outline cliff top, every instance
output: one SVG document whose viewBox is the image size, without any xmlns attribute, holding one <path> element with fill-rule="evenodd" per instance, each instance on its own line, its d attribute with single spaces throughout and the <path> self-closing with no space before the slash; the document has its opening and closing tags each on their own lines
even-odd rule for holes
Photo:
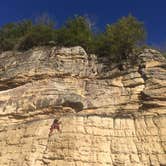
<svg viewBox="0 0 166 166">
<path fill-rule="evenodd" d="M 1 116 L 9 116 L 18 117 L 24 116 L 28 118 L 32 116 L 43 114 L 50 115 L 63 112 L 66 107 L 80 114 L 94 114 L 113 115 L 138 114 L 164 114 L 165 105 L 165 97 L 166 60 L 158 51 L 150 49 L 146 49 L 139 54 L 138 62 L 134 64 L 127 63 L 113 64 L 107 59 L 99 60 L 93 55 L 87 55 L 83 48 L 79 47 L 64 48 L 50 47 L 40 47 L 24 52 L 4 52 L 0 54 L 0 94 Z"/>
</svg>

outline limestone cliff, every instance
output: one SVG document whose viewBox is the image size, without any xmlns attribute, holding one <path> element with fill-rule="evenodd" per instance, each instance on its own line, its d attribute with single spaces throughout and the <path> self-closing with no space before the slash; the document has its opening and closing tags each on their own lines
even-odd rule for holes
<svg viewBox="0 0 166 166">
<path fill-rule="evenodd" d="M 121 65 L 113 64 L 107 59 L 98 59 L 93 55 L 87 55 L 85 51 L 80 47 L 75 47 L 71 48 L 37 48 L 23 53 L 19 52 L 5 52 L 0 54 L 0 166 L 162 166 L 166 165 L 166 129 L 165 125 L 166 121 L 166 61 L 159 52 L 150 49 L 146 49 L 138 55 L 139 59 L 135 64 L 125 62 Z M 50 137 L 48 135 L 51 124 L 56 117 L 61 122 L 59 131 L 55 129 Z"/>
</svg>

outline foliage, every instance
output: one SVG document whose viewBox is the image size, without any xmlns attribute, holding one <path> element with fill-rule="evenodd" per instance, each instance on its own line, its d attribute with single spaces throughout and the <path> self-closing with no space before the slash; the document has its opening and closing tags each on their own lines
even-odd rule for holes
<svg viewBox="0 0 166 166">
<path fill-rule="evenodd" d="M 54 40 L 55 33 L 54 29 L 53 29 L 50 27 L 46 25 L 36 25 L 34 26 L 33 26 L 31 30 L 21 38 L 18 44 L 18 49 L 22 50 L 26 50 L 31 48 L 35 46 L 41 46 L 48 45 L 50 41 Z"/>
<path fill-rule="evenodd" d="M 0 29 L 0 50 L 3 51 L 9 50 L 16 49 L 26 50 L 31 48 L 35 46 L 47 45 L 50 42 L 48 41 L 54 40 L 55 32 L 54 27 L 54 23 L 51 19 L 41 16 L 43 17 L 38 18 L 36 22 L 34 23 L 30 20 L 24 20 L 17 23 L 11 23 L 7 24 L 1 28 Z"/>
<path fill-rule="evenodd" d="M 126 59 L 131 52 L 132 54 L 132 50 L 142 42 L 145 38 L 145 31 L 142 23 L 140 22 L 134 17 L 130 15 L 126 17 L 123 17 L 115 23 L 111 25 L 107 25 L 106 30 L 100 38 L 101 39 L 99 39 L 101 43 L 98 49 L 100 54 L 104 53 L 104 55 L 111 55 L 113 59 L 122 60 L 122 59 Z"/>
<path fill-rule="evenodd" d="M 10 23 L 5 25 L 1 28 L 0 29 L 0 50 L 4 51 L 13 49 L 16 44 L 19 40 L 19 38 L 20 38 L 26 34 L 31 28 L 32 26 L 32 22 L 29 20 L 23 20 L 22 22 L 16 23 Z"/>
<path fill-rule="evenodd" d="M 106 26 L 106 30 L 103 32 L 98 34 L 94 33 L 92 25 L 90 21 L 86 17 L 80 16 L 76 16 L 71 19 L 68 19 L 62 27 L 58 29 L 55 29 L 55 24 L 53 20 L 47 15 L 43 15 L 34 22 L 30 20 L 24 20 L 17 23 L 10 23 L 5 25 L 0 28 L 0 51 L 12 50 L 13 49 L 26 50 L 31 48 L 35 46 L 39 46 L 48 45 L 51 43 L 53 43 L 58 46 L 81 46 L 89 53 L 94 53 L 98 55 L 105 56 L 110 56 L 114 60 L 120 60 L 127 59 L 132 50 L 138 46 L 145 38 L 145 31 L 142 23 L 140 22 L 134 17 L 130 15 L 126 17 L 123 17 L 113 24 Z"/>
<path fill-rule="evenodd" d="M 93 33 L 90 25 L 88 21 L 85 17 L 80 16 L 76 16 L 72 19 L 67 20 L 65 24 L 62 28 L 57 31 L 57 42 L 59 45 L 66 46 L 75 46 L 79 45 L 85 48 L 87 50 L 85 51 L 90 51 L 90 47 L 93 41 Z"/>
</svg>

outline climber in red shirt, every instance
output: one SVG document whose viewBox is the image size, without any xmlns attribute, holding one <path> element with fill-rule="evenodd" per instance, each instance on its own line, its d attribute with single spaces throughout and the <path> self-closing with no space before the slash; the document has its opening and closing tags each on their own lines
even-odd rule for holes
<svg viewBox="0 0 166 166">
<path fill-rule="evenodd" d="M 62 123 L 60 122 L 56 119 L 55 119 L 52 124 L 50 128 L 49 136 L 51 136 L 52 132 L 56 129 L 60 132 L 60 126 L 58 126 Z"/>
</svg>

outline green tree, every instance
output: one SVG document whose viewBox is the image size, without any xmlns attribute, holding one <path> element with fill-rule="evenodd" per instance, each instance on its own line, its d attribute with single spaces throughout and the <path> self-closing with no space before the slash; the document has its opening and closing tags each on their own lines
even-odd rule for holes
<svg viewBox="0 0 166 166">
<path fill-rule="evenodd" d="M 78 45 L 83 47 L 84 48 L 89 52 L 91 50 L 91 46 L 93 41 L 93 34 L 90 23 L 89 22 L 85 17 L 80 16 L 76 16 L 72 19 L 67 20 L 65 24 L 62 28 L 57 31 L 57 41 L 58 45 L 65 46 L 78 46 Z"/>
<path fill-rule="evenodd" d="M 25 50 L 29 49 L 35 46 L 39 46 L 48 45 L 50 41 L 55 40 L 55 34 L 54 23 L 48 16 L 44 15 L 37 19 L 38 20 L 34 23 L 30 20 L 25 20 L 15 23 L 11 23 L 7 24 L 0 28 L 0 50 L 3 51 L 10 50 L 14 49 Z"/>
<path fill-rule="evenodd" d="M 31 48 L 35 46 L 40 46 L 54 44 L 58 46 L 81 46 L 89 53 L 95 53 L 99 55 L 109 56 L 115 60 L 120 60 L 127 59 L 129 55 L 133 50 L 135 48 L 144 40 L 146 35 L 143 24 L 134 17 L 130 15 L 126 17 L 123 17 L 115 23 L 107 26 L 105 32 L 99 34 L 95 34 L 90 20 L 85 17 L 81 16 L 76 16 L 73 18 L 67 20 L 64 26 L 59 29 L 55 29 L 55 25 L 54 21 L 52 21 L 48 15 L 43 15 L 38 18 L 36 22 L 33 22 L 29 20 L 24 20 L 17 23 L 13 23 L 7 24 L 0 28 L 0 50 L 3 51 L 15 49 L 26 50 Z"/>
<path fill-rule="evenodd" d="M 98 50 L 96 51 L 100 54 L 104 53 L 106 55 L 111 55 L 113 59 L 118 60 L 126 59 L 135 47 L 137 47 L 141 42 L 145 40 L 146 33 L 144 28 L 143 24 L 136 19 L 136 18 L 131 15 L 130 15 L 126 17 L 123 17 L 115 23 L 110 25 L 107 25 L 106 30 L 101 36 L 99 39 L 101 44 L 100 43 Z"/>
<path fill-rule="evenodd" d="M 35 46 L 40 46 L 49 45 L 49 42 L 54 40 L 55 32 L 55 30 L 49 26 L 40 24 L 41 25 L 33 25 L 32 29 L 20 39 L 20 41 L 18 45 L 18 49 L 21 50 L 27 50 Z"/>
<path fill-rule="evenodd" d="M 10 23 L 5 25 L 0 29 L 0 50 L 4 51 L 9 50 L 13 48 L 15 43 L 16 43 L 17 39 L 17 31 L 16 24 L 14 23 Z"/>
<path fill-rule="evenodd" d="M 21 37 L 17 45 L 19 45 L 16 47 L 20 50 L 27 50 L 31 48 L 36 46 L 40 46 L 49 45 L 49 42 L 52 41 L 56 40 L 55 36 L 55 22 L 46 14 L 44 14 L 39 17 L 37 17 L 35 21 L 32 25 L 32 26 L 26 34 Z"/>
<path fill-rule="evenodd" d="M 1 51 L 12 50 L 19 41 L 21 37 L 25 35 L 32 27 L 32 22 L 29 20 L 23 20 L 23 21 L 16 23 L 10 23 L 5 25 L 1 28 L 0 29 L 0 49 Z"/>
</svg>

